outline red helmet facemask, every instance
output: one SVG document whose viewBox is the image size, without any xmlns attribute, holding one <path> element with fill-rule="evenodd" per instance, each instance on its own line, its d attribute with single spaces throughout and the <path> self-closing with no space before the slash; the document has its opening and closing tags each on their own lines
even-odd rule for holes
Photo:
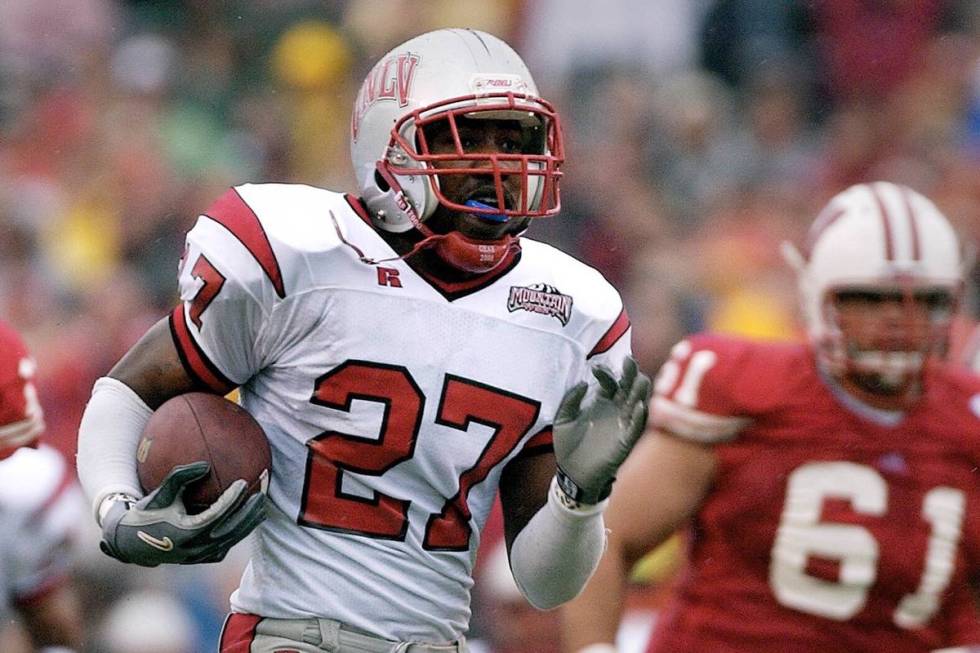
<svg viewBox="0 0 980 653">
<path fill-rule="evenodd" d="M 400 190 L 399 177 L 420 175 L 428 178 L 430 189 L 440 205 L 451 211 L 468 213 L 496 221 L 553 216 L 560 211 L 559 182 L 564 153 L 558 116 L 548 102 L 508 93 L 450 99 L 406 114 L 392 128 L 390 150 L 396 153 L 378 162 L 377 173 L 395 190 Z M 455 231 L 443 234 L 435 234 L 416 213 L 406 198 L 404 206 L 414 227 L 425 236 L 407 256 L 427 247 L 433 247 L 437 254 L 453 267 L 472 273 L 485 273 L 497 267 L 513 251 L 519 250 L 519 233 L 506 235 L 494 240 L 473 239 Z M 505 153 L 501 152 L 467 152 L 461 140 L 458 123 L 460 118 L 515 120 L 523 125 L 536 124 L 542 130 L 536 152 Z M 492 179 L 494 205 L 481 202 L 456 201 L 446 196 L 438 180 L 448 176 L 484 176 Z M 455 151 L 433 153 L 424 128 L 443 122 L 448 126 Z M 511 201 L 504 180 L 515 176 L 520 178 L 519 194 L 515 201 Z M 405 133 L 414 133 L 414 139 L 406 138 Z"/>
<path fill-rule="evenodd" d="M 492 216 L 521 217 L 544 217 L 556 215 L 560 209 L 558 182 L 561 176 L 560 167 L 565 159 L 558 115 L 547 101 L 507 93 L 453 98 L 406 114 L 392 127 L 391 144 L 413 161 L 425 165 L 418 167 L 398 163 L 389 158 L 382 163 L 391 175 L 423 175 L 429 177 L 432 189 L 440 204 L 451 210 Z M 460 139 L 458 123 L 459 118 L 514 120 L 522 124 L 534 123 L 544 130 L 536 147 L 540 152 L 503 153 L 466 152 Z M 485 209 L 476 208 L 450 199 L 442 192 L 436 178 L 448 175 L 472 176 L 479 175 L 493 176 L 497 206 Z M 455 152 L 432 153 L 426 137 L 425 128 L 446 121 L 455 147 Z M 521 182 L 518 206 L 507 207 L 504 178 L 519 175 Z M 405 136 L 412 129 L 406 129 L 407 122 L 413 125 L 418 146 Z M 461 162 L 471 164 L 448 168 L 438 164 Z"/>
</svg>

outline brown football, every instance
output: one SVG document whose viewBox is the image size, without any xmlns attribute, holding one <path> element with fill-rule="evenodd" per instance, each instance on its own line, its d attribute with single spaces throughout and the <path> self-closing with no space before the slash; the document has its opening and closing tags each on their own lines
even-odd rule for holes
<svg viewBox="0 0 980 653">
<path fill-rule="evenodd" d="M 265 433 L 256 420 L 241 406 L 220 396 L 195 392 L 176 396 L 162 404 L 152 415 L 145 428 L 137 450 L 137 473 L 143 490 L 147 493 L 157 488 L 174 466 L 201 460 L 209 462 L 211 466 L 209 474 L 185 488 L 184 503 L 190 515 L 206 509 L 237 479 L 245 479 L 249 484 L 248 494 L 261 490 L 271 466 L 271 454 Z"/>
</svg>

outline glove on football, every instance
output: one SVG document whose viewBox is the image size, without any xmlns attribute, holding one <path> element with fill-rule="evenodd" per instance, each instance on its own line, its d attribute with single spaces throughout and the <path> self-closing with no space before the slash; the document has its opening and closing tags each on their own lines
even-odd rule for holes
<svg viewBox="0 0 980 653">
<path fill-rule="evenodd" d="M 231 484 L 210 507 L 198 514 L 188 515 L 181 497 L 184 487 L 208 474 L 210 463 L 200 461 L 174 467 L 157 489 L 133 504 L 117 499 L 103 518 L 101 551 L 123 562 L 150 567 L 162 564 L 194 564 L 221 561 L 232 547 L 254 529 L 265 517 L 265 493 L 258 492 L 246 498 L 247 482 L 240 479 Z"/>
<path fill-rule="evenodd" d="M 629 356 L 624 361 L 622 377 L 618 381 L 607 368 L 595 367 L 593 373 L 600 385 L 595 396 L 583 404 L 588 388 L 587 382 L 580 382 L 567 391 L 558 409 L 553 427 L 554 445 L 558 466 L 557 483 L 567 497 L 576 503 L 597 504 L 608 497 L 617 471 L 645 429 L 652 386 L 650 379 L 639 370 L 635 360 Z"/>
</svg>

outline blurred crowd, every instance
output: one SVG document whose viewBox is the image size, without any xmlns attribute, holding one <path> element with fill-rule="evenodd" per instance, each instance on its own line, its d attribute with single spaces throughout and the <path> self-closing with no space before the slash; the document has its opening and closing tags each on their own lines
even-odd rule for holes
<svg viewBox="0 0 980 653">
<path fill-rule="evenodd" d="M 935 199 L 968 243 L 980 242 L 980 5 L 973 0 L 622 0 L 606 4 L 583 0 L 182 0 L 5 0 L 0 3 L 0 314 L 23 333 L 38 360 L 38 387 L 49 420 L 46 440 L 72 460 L 77 425 L 92 385 L 147 327 L 173 307 L 183 235 L 201 211 L 229 185 L 253 181 L 295 182 L 355 192 L 348 151 L 349 113 L 357 87 L 374 61 L 395 44 L 427 29 L 452 26 L 478 27 L 507 39 L 524 56 L 543 94 L 560 108 L 567 144 L 562 216 L 533 224 L 529 236 L 554 243 L 597 267 L 623 291 L 634 326 L 634 350 L 651 373 L 679 336 L 703 327 L 771 339 L 795 336 L 796 288 L 778 253 L 781 240 L 800 241 L 817 207 L 850 183 L 881 178 L 904 183 Z M 203 569 L 133 570 L 100 556 L 94 544 L 81 572 L 92 628 L 91 653 L 187 653 L 212 650 L 241 563 L 238 559 Z M 512 588 L 491 579 L 475 598 L 474 636 L 499 653 L 528 650 L 505 631 L 523 622 L 514 616 L 495 618 L 494 600 L 514 599 Z M 547 613 L 528 632 L 541 653 L 553 625 Z M 971 316 L 979 305 L 972 283 L 966 307 Z M 500 569 L 489 553 L 481 569 Z"/>
</svg>

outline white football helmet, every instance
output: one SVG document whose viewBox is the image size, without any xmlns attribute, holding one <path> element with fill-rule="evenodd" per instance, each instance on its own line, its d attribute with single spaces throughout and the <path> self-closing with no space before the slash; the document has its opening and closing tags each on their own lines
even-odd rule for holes
<svg viewBox="0 0 980 653">
<path fill-rule="evenodd" d="M 884 386 L 898 388 L 912 376 L 920 374 L 927 355 L 946 353 L 951 320 L 962 292 L 963 266 L 960 244 L 952 227 L 933 202 L 908 187 L 886 182 L 855 185 L 832 198 L 811 226 L 803 253 L 784 243 L 784 256 L 798 271 L 800 297 L 809 335 L 821 360 L 834 375 L 852 372 L 875 375 Z M 929 314 L 929 334 L 923 341 L 904 347 L 860 348 L 843 333 L 838 320 L 834 302 L 840 294 L 849 291 L 899 294 L 910 301 L 920 292 L 939 300 Z"/>
<path fill-rule="evenodd" d="M 440 203 L 452 210 L 501 218 L 554 216 L 559 210 L 558 182 L 564 150 L 558 117 L 552 106 L 541 98 L 526 65 L 510 46 L 492 35 L 470 29 L 443 29 L 417 36 L 387 53 L 368 74 L 356 99 L 351 122 L 351 157 L 364 201 L 377 228 L 399 233 L 415 228 L 430 237 L 431 233 L 423 224 Z M 518 153 L 465 153 L 456 130 L 456 120 L 463 118 L 517 120 L 528 132 L 526 151 Z M 492 175 L 496 186 L 496 207 L 483 202 L 473 206 L 450 201 L 440 190 L 439 175 Z M 430 153 L 423 127 L 439 121 L 447 121 L 456 142 L 456 153 L 436 154 Z M 522 192 L 516 206 L 506 206 L 503 178 L 520 174 Z M 464 161 L 469 165 L 436 169 L 434 161 Z"/>
</svg>

